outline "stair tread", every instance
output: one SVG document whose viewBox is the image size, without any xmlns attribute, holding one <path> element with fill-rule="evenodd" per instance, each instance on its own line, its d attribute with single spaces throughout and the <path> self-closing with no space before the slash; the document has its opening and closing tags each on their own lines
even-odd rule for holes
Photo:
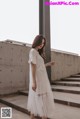
<svg viewBox="0 0 80 119">
<path fill-rule="evenodd" d="M 17 110 L 14 108 L 12 108 L 12 118 L 9 119 L 30 119 L 30 116 L 29 115 Z M 8 106 L 2 103 L 0 103 L 0 110 L 2 107 L 6 107 L 4 108 L 8 107 Z M 4 119 L 8 119 L 10 118 L 6 118 Z M 1 117 L 0 119 L 2 119 Z"/>
<path fill-rule="evenodd" d="M 66 101 L 71 102 L 79 103 L 80 105 L 80 95 L 76 94 L 72 94 L 68 93 L 58 92 L 54 91 L 53 94 L 55 99 L 58 99 Z"/>
<path fill-rule="evenodd" d="M 20 106 L 24 108 L 26 108 L 27 104 L 27 101 L 28 97 L 27 96 L 19 95 L 15 95 L 11 96 L 4 97 L 1 99 L 5 99 L 4 100 L 16 105 Z M 26 102 L 26 106 L 25 104 Z"/>
<path fill-rule="evenodd" d="M 55 89 L 62 89 L 66 90 L 64 89 L 68 90 L 79 91 L 80 91 L 80 87 L 75 87 L 69 86 L 71 87 L 67 86 L 65 86 L 55 85 L 50 86 Z"/>
<path fill-rule="evenodd" d="M 76 81 L 77 82 L 69 81 L 57 81 L 53 83 L 64 83 L 75 84 L 80 84 L 80 82 Z"/>
<path fill-rule="evenodd" d="M 79 74 L 75 75 L 71 75 L 74 76 L 80 76 Z"/>
<path fill-rule="evenodd" d="M 54 99 L 56 99 L 64 101 L 72 102 L 80 104 L 80 95 L 74 94 L 63 93 L 54 91 L 53 93 L 54 97 Z M 15 105 L 17 105 L 21 107 L 26 108 L 27 104 L 27 102 L 28 96 L 20 95 L 18 95 L 14 96 L 14 94 L 11 98 L 10 96 L 6 97 L 2 98 L 2 99 L 11 103 Z M 26 106 L 25 104 L 26 102 Z"/>
<path fill-rule="evenodd" d="M 68 77 L 63 79 L 73 79 L 78 80 L 76 79 L 80 80 L 80 77 Z"/>
</svg>

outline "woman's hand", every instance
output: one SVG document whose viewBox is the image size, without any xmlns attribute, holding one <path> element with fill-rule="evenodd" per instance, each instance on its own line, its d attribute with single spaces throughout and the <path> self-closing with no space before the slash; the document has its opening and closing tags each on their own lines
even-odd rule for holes
<svg viewBox="0 0 80 119">
<path fill-rule="evenodd" d="M 54 65 L 55 63 L 56 62 L 53 61 L 49 62 L 50 66 Z"/>
<path fill-rule="evenodd" d="M 36 92 L 36 87 L 37 89 L 36 83 L 33 83 L 32 86 L 32 90 Z"/>
<path fill-rule="evenodd" d="M 51 66 L 55 64 L 55 62 L 53 61 L 46 63 L 45 66 Z"/>
</svg>

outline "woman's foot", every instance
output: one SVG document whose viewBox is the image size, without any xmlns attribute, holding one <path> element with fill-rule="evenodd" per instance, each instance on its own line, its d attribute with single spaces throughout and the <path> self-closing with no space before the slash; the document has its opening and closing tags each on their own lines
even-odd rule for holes
<svg viewBox="0 0 80 119">
<path fill-rule="evenodd" d="M 46 119 L 48 118 L 44 116 L 43 118 L 42 116 L 42 119 Z"/>
<path fill-rule="evenodd" d="M 34 114 L 31 114 L 31 119 L 34 119 Z"/>
</svg>

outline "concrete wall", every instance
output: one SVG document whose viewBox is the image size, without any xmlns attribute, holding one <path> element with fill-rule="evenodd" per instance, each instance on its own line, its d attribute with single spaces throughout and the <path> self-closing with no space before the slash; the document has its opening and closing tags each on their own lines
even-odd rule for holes
<svg viewBox="0 0 80 119">
<path fill-rule="evenodd" d="M 21 45 L 14 44 L 1 42 L 0 45 L 0 94 L 4 94 L 13 93 L 19 90 L 23 90 L 28 88 L 29 75 L 27 74 L 29 74 L 28 67 L 29 67 L 28 64 L 28 58 L 29 48 L 25 46 Z"/>
<path fill-rule="evenodd" d="M 30 47 L 31 46 L 24 46 L 23 44 L 19 45 L 21 44 L 14 44 L 6 42 L 0 42 L 0 95 L 5 94 L 13 93 L 18 91 L 19 90 L 26 90 L 28 89 L 29 79 L 29 71 L 28 58 Z M 80 72 L 80 57 L 76 55 L 74 55 L 63 53 L 56 51 L 52 51 L 51 54 L 52 60 L 56 61 L 55 62 L 55 64 L 52 68 L 52 80 L 56 80 L 64 77 L 70 76 L 71 74 L 75 74 Z"/>
<path fill-rule="evenodd" d="M 54 62 L 55 60 L 55 65 L 53 66 L 51 70 L 52 72 L 52 77 L 51 75 L 52 81 L 54 80 L 58 80 L 62 78 L 67 77 L 74 74 L 80 73 L 80 56 L 79 56 L 76 54 L 69 53 L 67 52 L 63 52 L 55 50 L 56 51 L 52 51 L 51 54 L 51 58 Z"/>
</svg>

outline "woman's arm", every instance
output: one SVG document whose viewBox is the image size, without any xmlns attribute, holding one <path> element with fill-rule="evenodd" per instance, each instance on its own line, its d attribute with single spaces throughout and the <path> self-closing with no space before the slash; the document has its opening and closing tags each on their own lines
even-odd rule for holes
<svg viewBox="0 0 80 119">
<path fill-rule="evenodd" d="M 35 92 L 37 87 L 36 82 L 36 64 L 31 63 L 32 75 L 33 78 L 31 79 L 33 80 L 32 83 L 32 88 Z"/>
<path fill-rule="evenodd" d="M 46 68 L 47 66 L 51 66 L 55 64 L 55 63 L 56 62 L 52 61 L 45 64 Z"/>
</svg>

